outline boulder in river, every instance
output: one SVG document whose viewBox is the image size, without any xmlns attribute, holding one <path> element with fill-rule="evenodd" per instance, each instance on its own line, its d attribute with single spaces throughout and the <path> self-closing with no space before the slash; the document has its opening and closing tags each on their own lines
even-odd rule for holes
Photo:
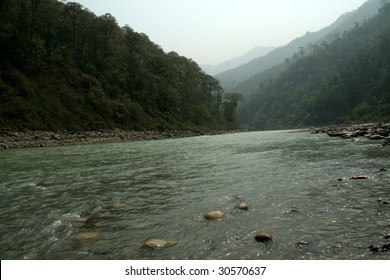
<svg viewBox="0 0 390 280">
<path fill-rule="evenodd" d="M 210 220 L 219 220 L 223 218 L 224 217 L 224 213 L 220 211 L 211 211 L 204 215 L 204 218 Z"/>
<path fill-rule="evenodd" d="M 246 203 L 242 203 L 238 205 L 237 208 L 243 210 L 248 210 L 249 207 L 248 206 Z"/>
<path fill-rule="evenodd" d="M 271 233 L 263 232 L 258 232 L 255 236 L 255 240 L 259 242 L 264 242 L 273 241 L 274 239 L 273 235 L 269 234 Z"/>
</svg>

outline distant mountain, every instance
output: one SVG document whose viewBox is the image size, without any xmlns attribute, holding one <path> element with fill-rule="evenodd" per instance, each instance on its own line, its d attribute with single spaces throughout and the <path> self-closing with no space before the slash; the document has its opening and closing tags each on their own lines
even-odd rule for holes
<svg viewBox="0 0 390 280">
<path fill-rule="evenodd" d="M 365 20 L 377 14 L 378 10 L 382 5 L 382 0 L 369 0 L 356 10 L 345 14 L 338 18 L 335 23 L 316 32 L 307 32 L 305 35 L 294 40 L 285 46 L 276 49 L 272 51 L 267 55 L 263 57 L 255 59 L 246 64 L 219 74 L 215 76 L 219 81 L 222 87 L 228 91 L 240 91 L 240 88 L 245 86 L 240 84 L 248 79 L 265 70 L 284 62 L 284 61 L 300 51 L 300 48 L 304 48 L 310 44 L 317 44 L 324 41 L 329 42 L 335 37 L 352 28 L 357 24 L 361 24 Z M 245 91 L 253 92 L 261 84 L 252 82 L 252 86 L 248 87 L 247 84 Z"/>
<path fill-rule="evenodd" d="M 216 65 L 209 65 L 207 64 L 199 65 L 207 74 L 211 75 L 215 75 L 229 70 L 240 66 L 247 63 L 252 60 L 258 58 L 262 57 L 266 55 L 271 51 L 275 49 L 275 47 L 267 47 L 257 46 L 246 53 L 238 57 L 233 58 Z"/>
<path fill-rule="evenodd" d="M 377 15 L 347 31 L 330 42 L 314 45 L 306 50 L 298 53 L 287 62 L 288 66 L 280 73 L 262 83 L 255 93 L 246 97 L 239 108 L 238 117 L 241 124 L 251 130 L 258 130 L 281 129 L 351 123 L 388 122 L 390 114 L 390 1 L 386 2 Z"/>
</svg>

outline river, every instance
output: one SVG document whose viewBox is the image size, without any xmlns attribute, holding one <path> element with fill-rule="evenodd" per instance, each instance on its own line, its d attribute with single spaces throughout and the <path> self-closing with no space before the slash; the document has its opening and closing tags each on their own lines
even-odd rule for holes
<svg viewBox="0 0 390 280">
<path fill-rule="evenodd" d="M 276 131 L 272 132 L 253 132 L 177 139 L 59 147 L 6 150 L 0 150 L 0 259 L 126 259 L 214 260 L 235 259 L 241 260 L 266 259 L 271 260 L 342 259 L 390 259 L 390 252 L 382 252 L 381 246 L 389 242 L 390 220 L 390 169 L 390 148 L 381 146 L 379 142 L 362 139 L 355 141 L 330 138 L 326 135 L 303 132 Z M 148 238 L 165 239 L 175 245 L 162 250 L 142 249 L 142 242 Z M 258 243 L 253 236 L 259 231 L 270 232 L 274 237 L 274 242 Z M 207 221 L 202 215 L 213 210 L 225 212 L 225 217 L 218 221 Z M 235 208 L 242 201 L 249 205 L 248 211 Z M 356 175 L 370 176 L 365 180 L 351 180 Z M 369 251 L 368 246 L 379 247 L 379 252 Z M 243 200 L 234 199 L 235 195 L 241 195 Z"/>
</svg>

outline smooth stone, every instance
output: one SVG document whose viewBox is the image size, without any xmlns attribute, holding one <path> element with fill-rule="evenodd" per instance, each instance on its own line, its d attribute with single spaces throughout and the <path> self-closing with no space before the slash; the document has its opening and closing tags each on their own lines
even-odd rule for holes
<svg viewBox="0 0 390 280">
<path fill-rule="evenodd" d="M 163 249 L 167 245 L 167 241 L 158 239 L 148 239 L 144 241 L 142 247 L 146 248 L 159 249 Z"/>
<path fill-rule="evenodd" d="M 220 211 L 212 211 L 204 215 L 204 218 L 210 220 L 219 220 L 223 218 L 224 217 L 224 213 Z"/>
<path fill-rule="evenodd" d="M 242 200 L 243 198 L 243 196 L 241 195 L 235 195 L 233 198 L 237 200 Z"/>
<path fill-rule="evenodd" d="M 238 205 L 238 209 L 244 210 L 248 210 L 248 205 L 246 203 L 242 203 Z"/>
<path fill-rule="evenodd" d="M 164 240 L 158 239 L 148 239 L 144 241 L 142 247 L 144 248 L 155 249 L 159 250 L 164 249 L 175 245 L 179 242 L 178 241 L 170 242 Z"/>
<path fill-rule="evenodd" d="M 255 240 L 259 242 L 264 242 L 273 241 L 274 239 L 274 238 L 271 234 L 264 232 L 260 232 L 255 235 Z"/>
</svg>

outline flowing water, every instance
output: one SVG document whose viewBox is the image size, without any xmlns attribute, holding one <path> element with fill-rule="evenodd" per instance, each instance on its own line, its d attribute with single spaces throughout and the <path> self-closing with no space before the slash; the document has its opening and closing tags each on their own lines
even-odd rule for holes
<svg viewBox="0 0 390 280">
<path fill-rule="evenodd" d="M 380 146 L 380 142 L 364 140 L 353 141 L 330 138 L 326 135 L 283 132 L 256 132 L 169 140 L 0 151 L 0 259 L 270 259 L 390 259 L 390 252 L 382 252 L 381 247 L 389 242 L 390 220 L 390 190 L 389 186 L 390 178 L 390 167 L 390 148 Z M 152 250 L 140 247 L 146 238 L 164 239 L 175 245 L 163 250 Z M 220 210 L 227 214 L 221 221 L 207 221 L 202 215 L 212 210 Z M 259 230 L 273 234 L 275 240 L 266 244 L 255 241 L 254 236 Z M 249 205 L 248 212 L 235 208 L 241 201 Z M 355 175 L 371 176 L 366 180 L 350 180 Z M 367 248 L 371 245 L 378 247 L 380 252 L 372 252 Z M 242 201 L 235 199 L 234 195 L 242 195 Z"/>
</svg>

